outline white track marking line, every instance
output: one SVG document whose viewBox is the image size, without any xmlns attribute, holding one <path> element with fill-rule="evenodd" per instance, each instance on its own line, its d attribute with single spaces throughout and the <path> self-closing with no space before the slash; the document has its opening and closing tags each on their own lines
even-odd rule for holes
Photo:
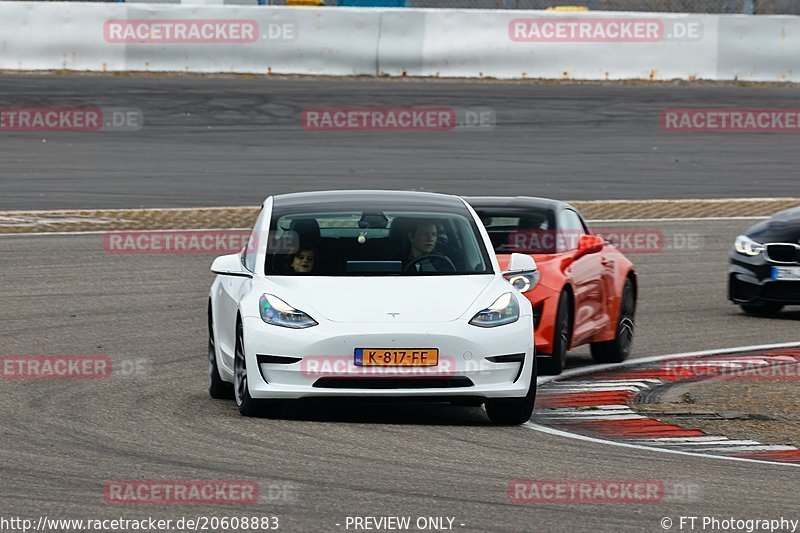
<svg viewBox="0 0 800 533">
<path fill-rule="evenodd" d="M 608 421 L 633 420 L 642 420 L 647 419 L 647 417 L 633 413 L 631 414 L 603 415 L 599 416 L 593 416 L 589 415 L 572 417 L 536 417 L 539 419 L 552 423 L 558 422 L 560 425 L 563 424 L 592 421 L 597 421 L 601 420 Z"/>
<path fill-rule="evenodd" d="M 537 384 L 551 383 L 578 376 L 583 376 L 598 373 L 607 370 L 626 368 L 632 366 L 677 359 L 717 355 L 725 355 L 748 351 L 762 351 L 787 348 L 800 348 L 800 342 L 793 342 L 789 343 L 781 343 L 707 350 L 637 358 L 631 359 L 622 363 L 612 364 L 594 365 L 568 370 L 557 376 L 537 376 Z"/>
<path fill-rule="evenodd" d="M 660 446 L 665 446 L 688 447 L 696 450 L 700 448 L 719 449 L 721 450 L 731 446 L 764 446 L 763 444 L 757 441 L 747 440 L 724 440 L 696 442 L 670 443 L 665 442 L 655 443 L 651 443 L 646 440 L 636 439 L 638 440 L 630 441 L 639 444 L 648 444 Z"/>
<path fill-rule="evenodd" d="M 598 410 L 627 410 L 631 409 L 627 405 L 615 404 L 609 405 L 584 406 L 574 407 L 549 407 L 543 408 L 544 411 L 551 412 L 592 412 Z"/>
<path fill-rule="evenodd" d="M 576 392 L 588 392 L 589 394 L 603 392 L 637 392 L 643 389 L 647 389 L 650 387 L 602 387 L 595 389 L 579 387 L 559 387 L 556 389 L 543 394 L 550 396 L 557 396 L 560 394 L 568 394 Z"/>
<path fill-rule="evenodd" d="M 798 449 L 792 446 L 778 445 L 765 445 L 759 442 L 757 445 L 753 445 L 728 447 L 711 447 L 702 451 L 707 452 L 717 451 L 721 453 L 728 453 L 735 452 L 739 453 L 756 452 L 785 451 L 795 451 Z"/>
<path fill-rule="evenodd" d="M 676 359 L 686 359 L 705 356 L 722 355 L 753 351 L 762 351 L 787 348 L 800 348 L 800 343 L 784 343 L 744 346 L 731 348 L 706 350 L 632 359 L 618 364 L 599 365 L 568 370 L 557 376 L 543 376 L 537 377 L 537 385 L 553 383 L 576 376 L 584 376 L 610 370 Z M 552 428 L 529 421 L 522 426 L 543 433 L 582 441 L 654 452 L 742 462 L 751 462 L 771 465 L 800 467 L 800 463 L 787 463 L 756 459 L 699 453 L 624 442 L 620 442 L 586 436 Z"/>
<path fill-rule="evenodd" d="M 660 379 L 649 378 L 645 380 L 608 380 L 586 381 L 570 381 L 569 383 L 565 383 L 564 386 L 574 386 L 572 385 L 588 388 L 601 388 L 607 386 L 621 386 L 623 385 L 641 387 L 648 387 L 654 384 L 661 383 Z"/>
<path fill-rule="evenodd" d="M 677 444 L 697 442 L 715 442 L 728 440 L 728 438 L 723 436 L 703 435 L 705 436 L 687 437 L 660 437 L 644 439 L 635 439 L 631 441 L 636 443 L 643 441 L 667 444 L 673 443 Z"/>
<path fill-rule="evenodd" d="M 209 231 L 249 231 L 253 228 L 196 228 L 188 229 L 183 228 L 179 229 L 161 229 L 143 230 L 139 229 L 135 230 L 99 230 L 83 231 L 61 232 L 35 232 L 27 233 L 23 232 L 15 233 L 0 233 L 0 237 L 5 237 L 10 236 L 14 237 L 43 236 L 70 236 L 93 235 L 104 235 L 108 233 L 133 233 L 140 232 L 155 233 L 159 232 L 163 233 Z"/>
<path fill-rule="evenodd" d="M 546 411 L 538 414 L 545 417 L 558 417 L 591 416 L 595 416 L 629 414 L 639 414 L 629 408 L 627 409 L 603 410 L 580 410 L 576 409 L 567 411 Z"/>
<path fill-rule="evenodd" d="M 567 432 L 539 425 L 531 422 L 526 422 L 523 426 L 533 430 L 552 435 L 588 442 L 617 446 L 626 448 L 659 453 L 667 453 L 671 454 L 696 457 L 717 460 L 717 459 L 733 461 L 757 463 L 781 467 L 783 466 L 800 467 L 800 463 L 785 463 L 756 459 L 718 455 L 714 455 L 663 448 L 611 441 Z"/>
<path fill-rule="evenodd" d="M 713 216 L 711 217 L 692 217 L 658 218 L 641 218 L 619 219 L 602 219 L 586 220 L 587 224 L 620 223 L 648 223 L 652 222 L 657 223 L 684 222 L 724 221 L 736 221 L 765 220 L 771 218 L 766 216 L 745 216 L 723 217 Z"/>
</svg>

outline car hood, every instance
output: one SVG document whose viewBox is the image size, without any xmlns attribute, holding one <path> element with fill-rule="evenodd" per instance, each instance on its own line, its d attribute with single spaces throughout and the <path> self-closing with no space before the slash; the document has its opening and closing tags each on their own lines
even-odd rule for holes
<svg viewBox="0 0 800 533">
<path fill-rule="evenodd" d="M 476 301 L 496 279 L 493 275 L 469 275 L 465 276 L 353 277 L 273 277 L 270 281 L 276 285 L 275 295 L 285 300 L 288 304 L 308 313 L 313 317 L 321 317 L 333 322 L 415 323 L 453 321 L 465 314 Z M 487 301 L 486 307 L 493 302 Z"/>
<path fill-rule="evenodd" d="M 771 219 L 760 222 L 752 227 L 747 231 L 747 235 L 758 243 L 785 243 L 800 244 L 800 209 L 795 209 L 780 213 Z"/>
</svg>

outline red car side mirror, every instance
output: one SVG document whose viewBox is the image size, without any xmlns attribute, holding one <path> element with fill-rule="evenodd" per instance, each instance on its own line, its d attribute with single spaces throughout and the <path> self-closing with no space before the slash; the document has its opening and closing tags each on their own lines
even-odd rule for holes
<svg viewBox="0 0 800 533">
<path fill-rule="evenodd" d="M 576 253 L 576 259 L 585 255 L 598 253 L 604 249 L 605 241 L 602 237 L 594 235 L 581 235 Z"/>
</svg>

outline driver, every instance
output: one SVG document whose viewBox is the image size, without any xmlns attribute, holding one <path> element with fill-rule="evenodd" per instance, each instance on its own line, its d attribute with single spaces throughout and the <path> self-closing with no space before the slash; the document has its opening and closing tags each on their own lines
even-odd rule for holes
<svg viewBox="0 0 800 533">
<path fill-rule="evenodd" d="M 410 243 L 410 252 L 403 262 L 404 267 L 412 263 L 412 261 L 418 257 L 434 253 L 438 237 L 438 231 L 435 223 L 428 220 L 420 220 L 414 225 L 413 230 L 408 233 L 407 237 Z M 435 264 L 429 259 L 424 259 L 415 263 L 414 269 L 417 271 L 439 271 Z"/>
</svg>

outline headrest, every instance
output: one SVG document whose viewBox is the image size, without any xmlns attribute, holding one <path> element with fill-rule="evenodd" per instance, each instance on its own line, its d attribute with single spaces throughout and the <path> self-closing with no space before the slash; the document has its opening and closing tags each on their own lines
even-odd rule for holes
<svg viewBox="0 0 800 533">
<path fill-rule="evenodd" d="M 320 239 L 320 228 L 316 219 L 312 218 L 307 218 L 305 219 L 296 219 L 291 222 L 290 226 L 290 230 L 297 233 L 301 241 L 312 239 Z"/>
</svg>

